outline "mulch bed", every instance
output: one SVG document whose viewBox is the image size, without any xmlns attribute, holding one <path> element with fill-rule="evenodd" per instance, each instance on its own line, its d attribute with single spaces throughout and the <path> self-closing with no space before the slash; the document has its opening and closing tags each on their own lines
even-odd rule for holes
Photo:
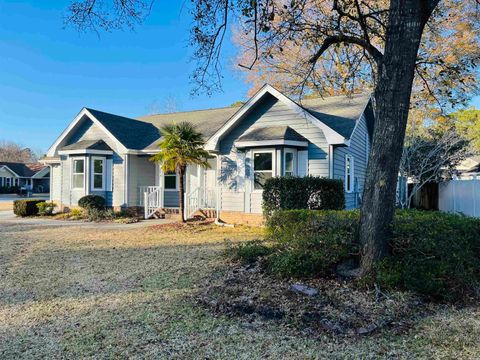
<svg viewBox="0 0 480 360">
<path fill-rule="evenodd" d="M 215 314 L 238 318 L 247 323 L 275 322 L 296 332 L 300 332 L 310 337 L 330 335 L 335 337 L 356 338 L 364 336 L 374 336 L 379 333 L 387 331 L 393 334 L 400 334 L 409 330 L 416 320 L 433 312 L 438 305 L 424 302 L 411 294 L 399 292 L 384 293 L 377 289 L 366 290 L 357 288 L 350 282 L 334 279 L 319 279 L 300 281 L 288 281 L 272 277 L 264 273 L 259 264 L 247 266 L 233 263 L 227 271 L 207 279 L 194 300 Z M 299 283 L 317 291 L 317 295 L 311 296 L 292 290 L 292 285 Z"/>
</svg>

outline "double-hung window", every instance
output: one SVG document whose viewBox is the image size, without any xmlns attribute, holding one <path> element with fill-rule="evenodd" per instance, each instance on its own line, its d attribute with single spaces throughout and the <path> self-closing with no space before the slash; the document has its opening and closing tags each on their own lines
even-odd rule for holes
<svg viewBox="0 0 480 360">
<path fill-rule="evenodd" d="M 164 184 L 165 190 L 169 190 L 173 191 L 177 190 L 177 174 L 174 172 L 164 173 Z"/>
<path fill-rule="evenodd" d="M 351 155 L 347 154 L 346 156 L 345 154 L 345 176 L 344 181 L 345 191 L 348 193 L 353 192 L 354 188 L 354 157 Z"/>
<path fill-rule="evenodd" d="M 85 173 L 84 160 L 85 159 L 73 159 L 72 164 L 72 188 L 77 189 L 85 188 L 84 187 Z"/>
<path fill-rule="evenodd" d="M 273 152 L 271 151 L 266 152 L 266 151 L 258 152 L 253 152 L 253 170 L 254 190 L 262 190 L 266 180 L 273 177 Z"/>
<path fill-rule="evenodd" d="M 92 157 L 92 189 L 95 190 L 104 190 L 105 188 L 105 158 L 100 158 Z"/>
<path fill-rule="evenodd" d="M 11 183 L 12 178 L 8 177 L 6 177 L 5 180 L 5 186 L 8 187 L 12 186 Z"/>
<path fill-rule="evenodd" d="M 284 175 L 287 176 L 294 176 L 295 174 L 295 155 L 294 151 L 286 149 L 284 153 Z"/>
</svg>

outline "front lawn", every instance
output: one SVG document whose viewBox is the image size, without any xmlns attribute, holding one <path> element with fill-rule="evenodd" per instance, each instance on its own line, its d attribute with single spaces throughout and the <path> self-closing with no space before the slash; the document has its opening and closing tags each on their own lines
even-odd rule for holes
<svg viewBox="0 0 480 360">
<path fill-rule="evenodd" d="M 210 225 L 192 227 L 174 226 L 136 228 L 128 230 L 111 230 L 65 226 L 50 227 L 35 225 L 23 225 L 0 224 L 0 358 L 147 358 L 250 359 L 269 358 L 273 359 L 324 358 L 411 358 L 416 357 L 475 358 L 480 351 L 480 308 L 445 308 L 420 320 L 408 332 L 400 334 L 382 333 L 364 337 L 338 338 L 327 334 L 309 337 L 273 319 L 246 320 L 242 317 L 229 316 L 215 313 L 195 299 L 208 279 L 221 278 L 229 266 L 223 254 L 226 239 L 237 241 L 261 237 L 261 230 L 246 228 L 223 228 Z"/>
</svg>

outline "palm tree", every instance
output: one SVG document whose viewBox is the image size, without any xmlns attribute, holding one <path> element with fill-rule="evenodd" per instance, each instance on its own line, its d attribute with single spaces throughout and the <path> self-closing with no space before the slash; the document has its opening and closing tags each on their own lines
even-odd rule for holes
<svg viewBox="0 0 480 360">
<path fill-rule="evenodd" d="M 150 158 L 151 161 L 160 162 L 163 173 L 174 172 L 179 176 L 179 199 L 182 221 L 185 222 L 184 207 L 185 209 L 184 196 L 185 191 L 184 186 L 185 176 L 187 165 L 199 165 L 203 167 L 210 167 L 206 159 L 210 157 L 207 151 L 203 149 L 205 143 L 202 134 L 198 132 L 192 124 L 188 122 L 183 122 L 176 124 L 171 124 L 163 126 L 160 130 L 162 137 L 161 141 L 159 145 L 160 152 Z"/>
</svg>

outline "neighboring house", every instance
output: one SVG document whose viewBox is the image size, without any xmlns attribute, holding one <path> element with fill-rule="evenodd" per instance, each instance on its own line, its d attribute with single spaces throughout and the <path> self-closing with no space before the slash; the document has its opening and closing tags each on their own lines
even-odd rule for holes
<svg viewBox="0 0 480 360">
<path fill-rule="evenodd" d="M 347 208 L 359 207 L 361 200 L 374 118 L 370 96 L 365 94 L 348 97 L 340 96 L 303 100 L 301 104 L 296 103 L 269 85 L 265 85 L 243 106 L 148 116 L 132 119 L 86 108 L 80 112 L 50 148 L 43 162 L 50 165 L 52 174 L 51 199 L 64 207 L 76 206 L 80 198 L 87 194 L 97 194 L 105 197 L 108 205 L 119 208 L 140 207 L 148 218 L 158 210 L 175 212 L 179 205 L 177 174 L 163 174 L 158 164 L 149 161 L 150 156 L 157 152 L 161 126 L 174 122 L 187 121 L 193 123 L 206 139 L 205 147 L 212 155 L 209 170 L 194 166 L 188 167 L 186 179 L 186 215 L 190 216 L 200 209 L 213 209 L 220 218 L 227 221 L 258 219 L 262 211 L 262 185 L 266 179 L 275 176 L 295 175 L 300 176 L 310 175 L 340 179 L 344 181 Z"/>
<path fill-rule="evenodd" d="M 476 156 L 471 156 L 462 161 L 456 168 L 457 173 L 457 177 L 461 179 L 470 179 L 474 177 L 476 177 L 475 178 L 480 176 L 480 155 L 474 155 Z"/>
<path fill-rule="evenodd" d="M 0 189 L 4 189 L 0 192 L 14 192 L 19 189 L 41 193 L 48 193 L 50 186 L 50 171 L 49 167 L 38 163 L 26 163 L 0 162 Z"/>
</svg>

